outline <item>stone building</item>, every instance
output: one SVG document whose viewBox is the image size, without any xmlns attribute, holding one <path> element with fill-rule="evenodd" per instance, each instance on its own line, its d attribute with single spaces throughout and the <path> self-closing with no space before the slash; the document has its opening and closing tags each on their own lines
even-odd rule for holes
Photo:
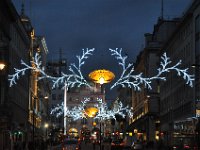
<svg viewBox="0 0 200 150">
<path fill-rule="evenodd" d="M 30 84 L 29 93 L 30 91 L 29 104 L 29 122 L 34 130 L 35 131 L 30 132 L 29 135 L 31 137 L 35 140 L 38 139 L 43 140 L 41 139 L 46 139 L 46 130 L 44 127 L 45 124 L 49 122 L 49 111 L 48 107 L 49 100 L 49 96 L 51 93 L 51 88 L 48 79 L 38 80 L 40 76 L 41 76 L 39 72 L 35 71 L 31 71 L 29 86 Z M 45 71 L 46 69 L 46 59 L 48 52 L 48 50 L 45 38 L 42 36 L 35 36 L 33 31 L 32 31 L 30 51 L 30 60 L 34 60 L 35 58 L 36 52 L 40 57 L 40 61 L 42 62 L 41 66 Z M 30 65 L 34 66 L 34 63 Z"/>
<path fill-rule="evenodd" d="M 24 75 L 19 74 L 19 78 L 16 82 L 16 84 L 11 87 L 9 87 L 10 84 L 8 79 L 8 75 L 14 74 L 14 68 L 22 68 L 21 64 L 21 60 L 22 60 L 29 65 L 31 65 L 30 62 L 33 56 L 33 28 L 31 24 L 30 19 L 25 15 L 24 10 L 24 6 L 22 4 L 21 15 L 19 15 L 14 6 L 11 0 L 4 0 L 0 2 L 0 27 L 1 25 L 0 34 L 0 63 L 3 62 L 5 63 L 5 67 L 0 71 L 0 109 L 0 125 L 1 123 L 0 132 L 0 150 L 8 149 L 12 149 L 16 143 L 27 143 L 33 139 L 33 134 L 31 137 L 31 133 L 33 133 L 33 123 L 30 119 L 31 114 L 34 110 L 32 101 L 33 99 L 31 92 L 32 90 L 31 76 L 33 75 L 31 71 L 27 71 Z M 42 43 L 41 45 L 37 48 L 42 48 Z M 40 106 L 39 101 L 36 105 Z M 43 43 L 41 38 L 39 42 Z M 33 90 L 37 91 L 38 87 Z M 39 109 L 41 113 L 41 109 Z"/>
<path fill-rule="evenodd" d="M 24 27 L 20 17 L 16 11 L 15 8 L 10 0 L 4 0 L 0 2 L 0 27 L 1 25 L 0 34 L 0 61 L 5 61 L 5 68 L 2 70 L 0 70 L 0 113 L 0 149 L 3 150 L 7 148 L 12 149 L 14 144 L 17 140 L 22 142 L 26 140 L 28 136 L 27 135 L 28 129 L 29 131 L 28 124 L 28 105 L 29 93 L 27 89 L 29 89 L 29 78 L 27 74 L 18 80 L 18 84 L 13 86 L 9 88 L 8 75 L 14 73 L 14 68 L 20 68 L 20 60 L 23 58 L 25 62 L 29 62 L 29 55 L 30 37 L 26 31 Z"/>
<path fill-rule="evenodd" d="M 159 139 L 159 130 L 160 122 L 159 118 L 160 104 L 159 94 L 160 92 L 159 81 L 153 81 L 151 85 L 153 89 L 149 89 L 143 85 L 141 87 L 141 91 L 137 91 L 133 88 L 132 98 L 133 116 L 130 121 L 129 130 L 133 132 L 135 139 L 144 140 L 148 142 L 151 141 L 155 141 Z M 135 65 L 134 65 L 136 73 L 143 73 L 143 77 L 149 77 L 153 76 L 157 74 L 157 69 L 159 66 L 161 49 L 164 44 L 176 28 L 180 20 L 177 18 L 170 20 L 166 20 L 162 18 L 159 18 L 157 23 L 154 27 L 153 33 L 151 34 L 149 33 L 145 34 L 145 45 L 144 49 L 140 53 L 137 58 Z"/>
<path fill-rule="evenodd" d="M 189 74 L 195 74 L 195 80 L 193 88 L 189 87 L 182 78 L 177 77 L 177 72 L 167 74 L 167 81 L 160 84 L 160 114 L 161 128 L 162 138 L 167 145 L 171 145 L 184 143 L 189 144 L 200 143 L 196 141 L 196 137 L 195 132 L 197 128 L 197 125 L 200 108 L 199 107 L 199 75 L 200 71 L 197 66 L 196 69 L 192 69 L 192 64 L 200 64 L 200 52 L 200 38 L 199 40 L 200 22 L 200 1 L 195 0 L 182 18 L 181 22 L 175 31 L 163 47 L 163 48 L 174 63 L 181 59 L 183 68 L 189 68 Z"/>
<path fill-rule="evenodd" d="M 98 98 L 102 99 L 103 102 L 105 102 L 105 94 L 103 90 L 102 89 L 100 84 L 93 84 L 93 83 L 91 84 L 93 88 L 85 87 L 85 86 L 78 88 L 73 88 L 69 90 L 67 98 L 67 107 L 69 107 L 69 109 L 78 105 L 81 105 L 81 101 L 83 101 L 86 99 L 84 98 L 89 98 L 91 100 L 87 103 L 86 108 L 94 107 L 98 102 L 97 101 Z M 95 127 L 99 128 L 100 126 L 100 122 L 98 119 L 88 118 L 86 119 L 84 118 L 80 120 L 75 121 L 74 122 L 72 118 L 68 118 L 67 123 L 67 130 L 68 134 L 71 128 L 75 128 L 78 133 L 80 133 L 80 131 L 82 128 L 86 128 L 91 131 Z M 103 127 L 103 125 L 102 126 L 102 131 L 105 131 Z M 103 124 L 103 122 L 101 123 Z"/>
<path fill-rule="evenodd" d="M 61 72 L 67 73 L 67 61 L 66 59 L 62 57 L 62 52 L 60 49 L 59 55 L 60 53 L 59 58 L 58 60 L 55 56 L 53 60 L 48 60 L 47 65 L 47 72 L 52 76 L 58 77 L 61 76 Z M 51 88 L 51 93 L 49 97 L 49 104 L 48 102 L 49 113 L 51 112 L 51 108 L 52 110 L 56 105 L 61 104 L 64 100 L 64 89 L 62 89 L 62 86 L 57 87 L 53 88 L 52 89 L 52 85 L 50 82 Z M 52 115 L 50 115 L 49 118 L 50 118 L 49 133 L 51 136 L 52 138 L 55 134 L 55 137 L 58 133 L 59 134 L 63 132 L 63 127 L 64 123 L 63 122 L 63 118 L 58 118 Z"/>
</svg>

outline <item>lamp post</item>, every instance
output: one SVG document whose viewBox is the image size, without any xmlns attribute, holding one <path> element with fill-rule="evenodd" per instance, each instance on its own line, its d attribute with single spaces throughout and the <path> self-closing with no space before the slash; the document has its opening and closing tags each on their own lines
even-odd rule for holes
<svg viewBox="0 0 200 150">
<path fill-rule="evenodd" d="M 4 69 L 6 65 L 5 62 L 1 61 L 0 62 L 0 100 L 1 104 L 3 102 L 4 104 L 6 93 L 5 87 L 6 81 L 6 69 Z M 0 117 L 0 122 L 1 126 L 6 126 L 7 123 L 3 121 L 2 117 Z M 5 132 L 9 131 L 3 128 L 3 130 L 0 129 L 3 133 L 4 135 L 5 133 Z M 2 143 L 2 145 L 0 145 L 0 150 L 1 148 L 2 150 L 5 145 L 5 143 Z M 4 140 L 2 141 L 6 140 L 6 137 L 2 137 L 1 140 Z M 11 145 L 13 144 L 12 141 L 13 142 L 11 139 Z M 1 52 L 0 55 L 2 55 Z"/>
<path fill-rule="evenodd" d="M 33 115 L 32 120 L 33 118 L 32 122 L 33 126 L 32 134 L 33 146 L 33 150 L 35 150 L 35 103 L 36 105 L 35 101 L 37 100 L 37 97 L 33 97 L 33 109 L 32 107 L 33 111 L 32 113 L 33 113 L 32 117 Z"/>
<path fill-rule="evenodd" d="M 47 141 L 48 134 L 48 130 L 49 124 L 47 123 L 44 124 L 45 131 L 46 141 Z"/>
<path fill-rule="evenodd" d="M 108 83 L 112 81 L 115 77 L 114 73 L 108 70 L 102 69 L 98 69 L 100 70 L 96 70 L 92 71 L 89 75 L 89 78 L 95 83 L 97 83 L 103 85 L 104 83 Z M 102 117 L 100 117 L 100 150 L 102 150 L 101 135 L 101 129 Z M 101 114 L 101 110 L 99 110 L 100 112 Z"/>
<path fill-rule="evenodd" d="M 5 67 L 6 66 L 4 62 L 0 62 L 0 70 L 3 70 Z"/>
<path fill-rule="evenodd" d="M 38 98 L 37 96 L 33 96 L 33 100 L 32 113 L 32 126 L 33 130 L 32 128 L 32 134 L 33 146 L 33 150 L 35 150 L 35 126 L 37 125 L 36 122 L 36 118 L 37 116 L 35 111 L 36 109 L 36 103 L 37 105 L 36 100 L 37 102 Z M 44 126 L 46 128 L 48 128 L 48 126 L 49 126 L 46 122 Z M 48 96 L 44 96 L 46 97 L 39 97 L 41 98 L 48 99 Z M 47 133 L 47 129 L 46 130 Z"/>
<path fill-rule="evenodd" d="M 64 136 L 66 136 L 67 130 L 67 119 L 66 114 L 67 116 L 66 112 L 67 108 L 67 95 L 68 87 L 66 82 L 65 81 L 64 94 L 64 118 L 63 122 L 64 120 L 63 126 L 64 124 Z"/>
</svg>

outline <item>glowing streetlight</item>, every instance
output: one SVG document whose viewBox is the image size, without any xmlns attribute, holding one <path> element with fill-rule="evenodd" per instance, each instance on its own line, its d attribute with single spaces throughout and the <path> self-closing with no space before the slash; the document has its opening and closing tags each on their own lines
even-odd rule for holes
<svg viewBox="0 0 200 150">
<path fill-rule="evenodd" d="M 101 85 L 105 82 L 105 79 L 102 77 L 100 77 L 99 82 Z"/>
<path fill-rule="evenodd" d="M 5 67 L 5 63 L 4 62 L 0 62 L 0 70 L 3 70 Z"/>
<path fill-rule="evenodd" d="M 45 122 L 44 127 L 46 130 L 46 134 L 45 132 L 46 136 L 45 134 L 46 137 L 46 141 L 48 137 L 48 131 L 49 125 L 50 124 L 46 123 Z"/>
<path fill-rule="evenodd" d="M 49 124 L 47 123 L 45 123 L 44 127 L 47 128 L 49 127 Z"/>
</svg>

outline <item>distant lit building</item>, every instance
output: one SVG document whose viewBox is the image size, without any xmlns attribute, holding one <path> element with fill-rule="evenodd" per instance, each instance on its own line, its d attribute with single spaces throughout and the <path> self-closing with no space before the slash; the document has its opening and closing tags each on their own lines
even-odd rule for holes
<svg viewBox="0 0 200 150">
<path fill-rule="evenodd" d="M 92 88 L 86 87 L 85 86 L 78 88 L 73 88 L 69 89 L 67 97 L 67 106 L 69 109 L 78 105 L 81 105 L 81 101 L 84 101 L 86 97 L 87 98 L 90 98 L 90 101 L 87 103 L 86 108 L 94 107 L 94 105 L 98 103 L 97 100 L 97 98 L 101 98 L 105 103 L 105 94 L 103 89 L 102 89 L 100 84 L 97 84 L 91 83 Z M 98 119 L 88 118 L 84 118 L 80 120 L 75 121 L 74 122 L 72 118 L 68 118 L 67 121 L 67 130 L 68 134 L 71 128 L 75 128 L 79 134 L 82 128 L 86 128 L 91 131 L 91 130 L 95 127 L 99 128 L 100 124 L 99 125 L 100 121 Z M 104 132 L 104 125 L 102 125 L 102 132 Z M 104 121 L 101 123 L 104 124 Z M 95 122 L 95 126 L 94 127 L 94 122 Z"/>
<path fill-rule="evenodd" d="M 61 49 L 60 52 L 60 58 L 58 59 L 54 58 L 53 60 L 48 60 L 47 65 L 47 70 L 48 74 L 52 75 L 53 76 L 57 77 L 61 76 L 61 72 L 67 73 L 67 60 L 61 56 Z M 49 98 L 49 104 L 48 102 L 49 108 L 49 114 L 51 110 L 51 109 L 55 107 L 57 104 L 61 104 L 64 100 L 64 90 L 61 85 L 52 89 L 52 83 L 50 83 L 51 85 L 51 94 Z M 51 115 L 50 114 L 51 126 L 50 124 L 51 129 L 54 129 L 58 131 L 63 128 L 63 120 L 62 118 L 58 118 Z"/>
</svg>

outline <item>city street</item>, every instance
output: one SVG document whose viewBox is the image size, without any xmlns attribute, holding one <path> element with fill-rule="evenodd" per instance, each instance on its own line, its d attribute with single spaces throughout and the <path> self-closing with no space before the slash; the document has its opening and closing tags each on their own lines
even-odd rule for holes
<svg viewBox="0 0 200 150">
<path fill-rule="evenodd" d="M 87 144 L 83 143 L 81 145 L 81 150 L 83 149 L 84 150 L 100 150 L 100 145 L 98 144 L 93 145 L 92 143 L 85 143 Z M 111 147 L 110 144 L 104 144 L 106 143 L 102 144 L 102 150 L 110 150 Z"/>
<path fill-rule="evenodd" d="M 65 150 L 100 150 L 100 146 L 99 145 L 95 145 L 95 146 L 91 143 L 86 143 L 88 144 L 82 143 L 80 149 L 76 149 L 76 147 L 70 146 Z M 111 149 L 111 145 L 107 143 L 103 143 L 105 144 L 102 144 L 102 150 L 132 150 L 129 148 L 115 148 Z M 146 148 L 144 147 L 140 150 L 168 150 L 168 148 Z M 49 150 L 62 150 L 61 146 L 55 146 L 48 149 Z M 137 149 L 139 150 L 139 148 Z"/>
<path fill-rule="evenodd" d="M 88 144 L 82 143 L 80 146 L 80 150 L 100 150 L 100 146 L 96 144 L 94 145 L 91 143 L 86 143 Z M 62 150 L 62 146 L 60 145 L 56 146 L 53 146 L 48 148 L 48 150 Z M 102 150 L 104 149 L 105 150 L 110 150 L 111 148 L 112 147 L 108 144 L 103 144 L 102 146 Z M 66 150 L 76 150 L 76 146 L 68 145 L 66 148 L 65 146 Z"/>
<path fill-rule="evenodd" d="M 94 145 L 91 143 L 86 143 L 86 145 L 83 141 L 80 146 L 80 150 L 100 150 L 100 145 L 96 144 Z M 102 150 L 110 150 L 111 149 L 111 145 L 109 144 L 102 144 Z M 54 146 L 50 148 L 47 149 L 49 150 L 62 150 L 62 146 L 60 145 L 56 146 Z M 71 146 L 69 145 L 67 150 L 76 150 L 76 147 L 75 146 Z"/>
<path fill-rule="evenodd" d="M 182 149 L 200 150 L 200 0 L 55 0 L 0 0 L 0 150 L 116 150 L 141 149 L 146 150 L 163 149 L 184 150 Z"/>
</svg>

